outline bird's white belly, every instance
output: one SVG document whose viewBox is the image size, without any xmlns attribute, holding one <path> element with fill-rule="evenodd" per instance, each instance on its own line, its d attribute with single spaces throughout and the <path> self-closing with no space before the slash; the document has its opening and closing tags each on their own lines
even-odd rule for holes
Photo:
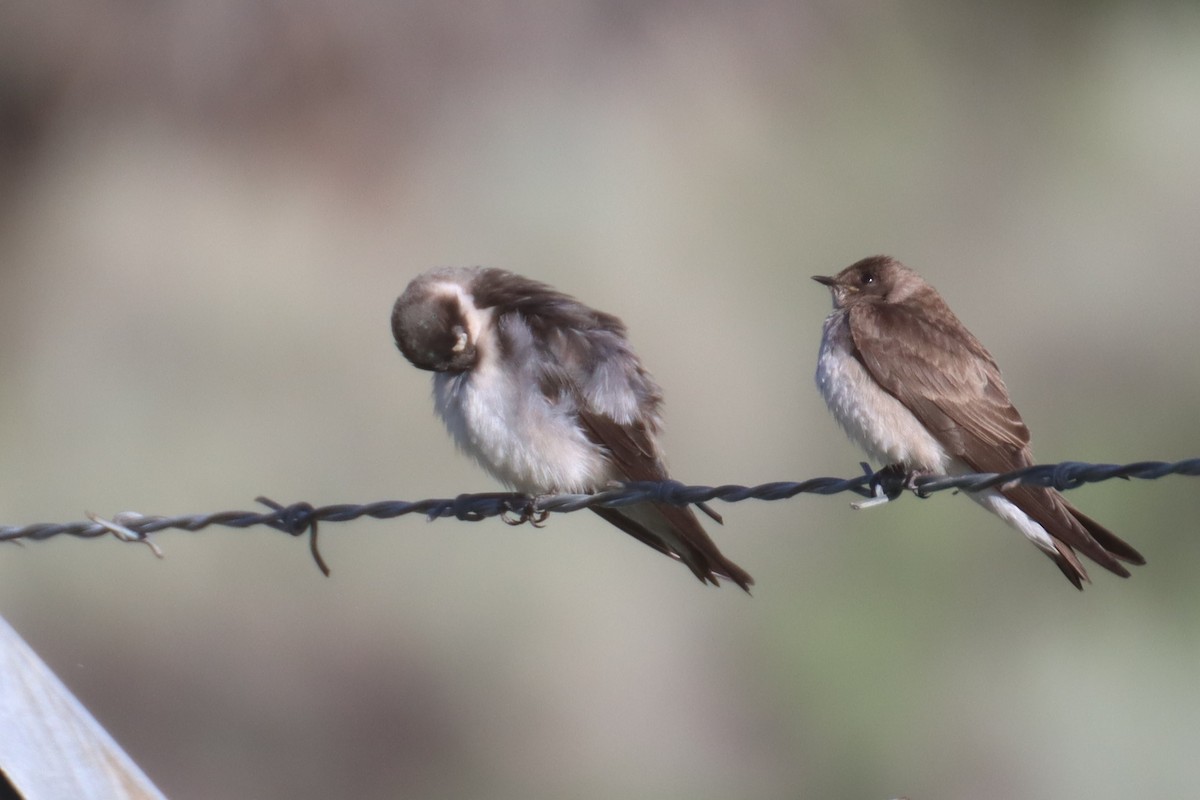
<svg viewBox="0 0 1200 800">
<path fill-rule="evenodd" d="M 847 435 L 864 450 L 877 466 L 901 464 L 908 468 L 944 473 L 949 466 L 950 456 L 912 412 L 893 396 L 882 389 L 853 354 L 847 314 L 836 310 L 825 321 L 815 377 L 816 383 L 830 410 Z"/>
<path fill-rule="evenodd" d="M 436 375 L 434 381 L 435 406 L 459 448 L 474 458 L 497 479 L 518 491 L 533 494 L 592 491 L 612 479 L 609 466 L 598 447 L 587 438 L 571 410 L 550 405 L 533 381 L 523 386 L 520 375 L 509 374 L 487 359 L 469 373 L 454 375 L 443 373 Z"/>
</svg>

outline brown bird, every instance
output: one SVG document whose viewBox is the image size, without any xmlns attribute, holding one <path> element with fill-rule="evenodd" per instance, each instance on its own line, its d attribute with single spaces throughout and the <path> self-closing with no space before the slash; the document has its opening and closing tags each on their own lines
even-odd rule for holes
<svg viewBox="0 0 1200 800">
<path fill-rule="evenodd" d="M 669 478 L 660 446 L 662 392 L 628 342 L 625 325 L 616 317 L 591 308 L 545 284 L 503 270 L 482 268 L 439 268 L 415 277 L 395 304 L 391 323 L 398 348 L 415 367 L 433 372 L 435 407 L 459 447 L 506 485 L 530 495 L 594 492 L 615 481 L 663 481 Z M 614 508 L 592 507 L 593 512 L 642 543 L 685 564 L 699 580 L 717 585 L 724 577 L 749 592 L 753 578 L 721 553 L 689 507 L 647 502 Z M 702 503 L 698 506 L 718 522 L 721 518 Z"/>
<path fill-rule="evenodd" d="M 833 277 L 813 276 L 832 291 L 834 310 L 825 321 L 815 381 L 831 411 L 846 433 L 876 461 L 913 476 L 923 473 L 958 474 L 969 472 L 1002 473 L 1033 465 L 1029 431 L 1011 402 L 995 360 L 954 314 L 936 290 L 912 270 L 891 257 L 875 256 L 860 260 Z M 1010 485 L 967 494 L 1019 530 L 1050 558 L 1078 589 L 1089 578 L 1075 551 L 1123 578 L 1130 574 L 1120 561 L 1141 566 L 1146 561 L 1134 548 L 1072 506 L 1055 490 L 1025 485 Z"/>
</svg>

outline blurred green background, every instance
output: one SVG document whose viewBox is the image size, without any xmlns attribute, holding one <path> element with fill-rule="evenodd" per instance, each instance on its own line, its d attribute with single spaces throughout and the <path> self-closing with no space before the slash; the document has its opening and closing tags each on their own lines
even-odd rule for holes
<svg viewBox="0 0 1200 800">
<path fill-rule="evenodd" d="M 1200 7 L 1195 2 L 972 5 L 953 3 L 474 2 L 4 3 L 0 23 L 0 522 L 17 525 L 129 510 L 165 515 L 252 507 L 255 495 L 321 504 L 496 490 L 497 485 L 454 449 L 431 410 L 429 379 L 396 353 L 387 325 L 392 302 L 413 275 L 435 265 L 499 265 L 546 281 L 620 317 L 667 394 L 667 447 L 675 477 L 699 484 L 856 475 L 860 457 L 828 416 L 810 378 L 829 293 L 809 280 L 872 253 L 889 252 L 923 272 L 994 354 L 1032 431 L 1039 461 L 1174 459 L 1199 455 Z M 758 580 L 754 596 L 702 587 L 687 571 L 587 514 L 554 517 L 545 529 L 402 519 L 322 528 L 332 578 L 321 578 L 302 543 L 267 530 L 161 534 L 164 562 L 137 546 L 63 539 L 0 549 L 0 608 L 170 797 L 549 798 L 1109 798 L 1194 796 L 1200 789 L 1199 492 L 1190 478 L 1079 489 L 1071 499 L 1144 551 L 1150 563 L 1126 582 L 1093 568 L 1094 585 L 1081 595 L 1021 536 L 967 501 L 946 495 L 853 513 L 847 496 L 724 506 L 719 546 Z"/>
</svg>

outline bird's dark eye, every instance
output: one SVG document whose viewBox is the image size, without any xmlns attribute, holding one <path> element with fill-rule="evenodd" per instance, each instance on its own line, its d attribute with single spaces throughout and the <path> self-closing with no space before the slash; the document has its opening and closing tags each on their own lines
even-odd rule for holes
<svg viewBox="0 0 1200 800">
<path fill-rule="evenodd" d="M 875 276 L 869 272 L 865 272 L 860 275 L 860 284 L 863 286 L 867 286 L 871 285 L 875 283 Z"/>
</svg>

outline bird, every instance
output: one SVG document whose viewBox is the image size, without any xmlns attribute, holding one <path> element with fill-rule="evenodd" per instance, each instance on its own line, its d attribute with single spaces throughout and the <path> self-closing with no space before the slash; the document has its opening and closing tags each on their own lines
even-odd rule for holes
<svg viewBox="0 0 1200 800">
<path fill-rule="evenodd" d="M 890 256 L 878 255 L 862 259 L 833 276 L 812 276 L 832 291 L 833 311 L 825 318 L 815 377 L 817 387 L 840 426 L 872 459 L 905 476 L 910 489 L 919 474 L 1004 473 L 1033 465 L 1029 430 L 1013 404 L 994 358 L 952 311 L 940 294 L 916 272 Z M 1009 484 L 967 495 L 1017 529 L 1053 561 L 1076 589 L 1091 581 L 1078 553 L 1122 578 L 1131 575 L 1123 564 L 1143 565 L 1146 561 L 1137 550 L 1070 504 L 1057 490 L 1033 486 Z"/>
<path fill-rule="evenodd" d="M 617 481 L 661 481 L 669 479 L 660 445 L 662 392 L 629 343 L 625 325 L 616 316 L 596 310 L 546 284 L 505 270 L 485 267 L 439 267 L 416 276 L 393 305 L 391 326 L 398 349 L 414 367 L 433 372 L 434 407 L 458 447 L 510 489 L 534 496 L 558 493 L 592 493 Z M 650 501 L 617 508 L 591 507 L 597 515 L 644 544 L 685 564 L 700 581 L 717 585 L 726 578 L 749 593 L 753 577 L 721 553 L 690 508 Z M 700 508 L 720 523 L 720 516 L 700 503 Z"/>
</svg>

